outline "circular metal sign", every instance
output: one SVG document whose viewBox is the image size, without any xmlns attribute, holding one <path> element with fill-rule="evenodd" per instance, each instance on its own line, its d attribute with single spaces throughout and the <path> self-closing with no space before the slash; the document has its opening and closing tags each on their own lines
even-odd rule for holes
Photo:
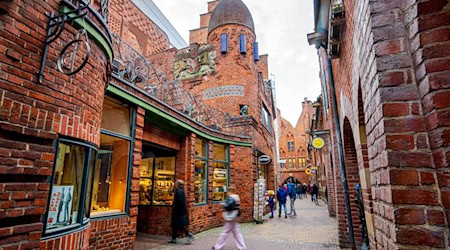
<svg viewBox="0 0 450 250">
<path fill-rule="evenodd" d="M 305 171 L 306 174 L 309 175 L 311 174 L 311 172 L 310 168 L 306 168 Z"/>
<path fill-rule="evenodd" d="M 259 162 L 262 164 L 268 164 L 270 163 L 272 159 L 271 160 L 270 156 L 264 155 L 262 155 L 258 157 Z"/>
<path fill-rule="evenodd" d="M 316 149 L 320 149 L 324 147 L 322 146 L 324 146 L 325 142 L 321 137 L 317 137 L 315 138 L 314 138 L 312 142 L 312 146 Z"/>
</svg>

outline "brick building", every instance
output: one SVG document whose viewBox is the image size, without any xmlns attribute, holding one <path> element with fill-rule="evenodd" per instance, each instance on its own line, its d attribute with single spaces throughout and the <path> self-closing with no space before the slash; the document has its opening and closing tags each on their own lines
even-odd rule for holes
<svg viewBox="0 0 450 250">
<path fill-rule="evenodd" d="M 275 115 L 267 66 L 267 56 L 259 57 L 251 13 L 240 0 L 213 1 L 208 4 L 208 14 L 202 15 L 201 27 L 206 28 L 206 40 L 197 40 L 186 48 L 178 48 L 165 29 L 157 25 L 139 0 L 84 1 L 72 0 L 27 1 L 9 0 L 0 2 L 0 248 L 7 249 L 131 249 L 137 233 L 168 234 L 171 217 L 172 190 L 175 179 L 184 179 L 191 231 L 199 232 L 222 224 L 220 203 L 224 198 L 225 187 L 235 183 L 241 196 L 241 221 L 253 221 L 253 193 L 249 188 L 260 178 L 265 178 L 269 189 L 274 189 L 274 163 L 262 165 L 257 160 L 260 155 L 274 156 L 274 131 L 272 126 Z"/>
<path fill-rule="evenodd" d="M 310 137 L 308 133 L 311 128 L 311 121 L 315 115 L 311 101 L 306 98 L 302 103 L 302 111 L 295 127 L 290 124 L 290 122 L 281 117 L 279 128 L 279 142 L 280 164 L 279 175 L 280 173 L 280 181 L 284 182 L 292 176 L 296 182 L 305 183 L 315 180 L 315 173 L 311 176 L 305 173 L 306 168 L 311 166 L 312 155 L 309 148 L 309 143 Z"/>
<path fill-rule="evenodd" d="M 339 223 L 339 242 L 341 247 L 360 247 L 367 244 L 373 249 L 448 249 L 450 212 L 449 151 L 450 142 L 449 123 L 450 92 L 449 88 L 450 74 L 448 49 L 450 45 L 449 27 L 450 23 L 450 2 L 445 0 L 411 1 L 359 1 L 347 0 L 339 1 L 315 0 L 315 33 L 308 34 L 308 40 L 318 51 L 322 83 L 321 120 L 316 130 L 331 130 L 331 135 L 322 135 L 330 145 L 320 153 L 325 161 L 332 162 L 326 169 L 331 215 L 336 215 Z M 350 201 L 347 211 L 344 189 L 345 181 L 348 185 Z M 362 202 L 352 202 L 355 197 L 362 196 Z M 356 207 L 363 204 L 363 209 Z M 342 173 L 343 165 L 346 171 Z"/>
</svg>

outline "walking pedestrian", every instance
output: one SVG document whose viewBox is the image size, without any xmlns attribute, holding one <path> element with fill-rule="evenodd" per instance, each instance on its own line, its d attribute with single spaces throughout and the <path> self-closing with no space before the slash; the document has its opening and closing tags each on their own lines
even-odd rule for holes
<svg viewBox="0 0 450 250">
<path fill-rule="evenodd" d="M 189 232 L 186 228 L 188 224 L 188 216 L 187 211 L 185 194 L 184 187 L 184 182 L 181 180 L 177 180 L 175 184 L 174 194 L 174 198 L 172 210 L 172 219 L 171 223 L 172 229 L 172 238 L 167 243 L 177 243 L 176 239 L 177 235 L 180 230 L 184 232 L 188 238 L 186 244 L 191 244 L 194 239 L 193 234 Z"/>
<path fill-rule="evenodd" d="M 296 187 L 296 192 L 297 194 L 299 199 L 302 199 L 302 192 L 303 188 L 302 188 L 301 184 L 297 184 Z"/>
<path fill-rule="evenodd" d="M 303 194 L 305 199 L 309 198 L 307 196 L 307 195 L 309 191 L 308 187 L 306 183 L 304 183 L 303 186 Z"/>
<path fill-rule="evenodd" d="M 288 215 L 291 215 L 295 217 L 297 216 L 295 208 L 296 192 L 295 188 L 295 184 L 291 182 L 289 182 L 288 185 L 288 195 L 290 199 L 290 213 L 289 211 Z"/>
<path fill-rule="evenodd" d="M 223 230 L 216 243 L 211 249 L 216 250 L 223 249 L 230 234 L 232 232 L 236 242 L 237 248 L 241 250 L 243 249 L 247 249 L 237 221 L 237 218 L 240 214 L 240 199 L 239 195 L 235 193 L 237 188 L 233 185 L 230 185 L 227 190 L 227 201 L 223 205 L 224 210 L 223 215 L 225 222 Z"/>
<path fill-rule="evenodd" d="M 311 196 L 311 202 L 314 202 L 313 189 L 313 185 L 312 181 L 309 185 L 309 192 Z"/>
<path fill-rule="evenodd" d="M 318 185 L 317 187 L 316 183 L 313 183 L 312 188 L 313 202 L 314 200 L 315 205 L 319 205 L 318 200 Z"/>
<path fill-rule="evenodd" d="M 281 217 L 282 207 L 284 207 L 284 210 L 285 218 L 287 218 L 287 211 L 286 204 L 287 192 L 284 188 L 284 187 L 280 185 L 278 190 L 277 193 L 277 198 L 279 205 L 279 217 Z"/>
</svg>

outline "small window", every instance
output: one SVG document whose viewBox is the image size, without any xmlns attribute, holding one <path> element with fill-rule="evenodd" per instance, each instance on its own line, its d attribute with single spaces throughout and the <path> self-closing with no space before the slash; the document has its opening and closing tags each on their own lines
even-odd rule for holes
<svg viewBox="0 0 450 250">
<path fill-rule="evenodd" d="M 208 156 L 207 152 L 208 146 L 207 141 L 201 138 L 196 138 L 195 143 L 195 147 L 194 168 L 194 204 L 202 204 L 207 203 L 207 190 L 208 184 L 207 186 L 208 179 L 207 181 L 208 171 Z"/>
<path fill-rule="evenodd" d="M 262 115 L 261 113 L 262 119 L 262 123 L 269 131 L 271 128 L 271 119 L 270 114 L 264 105 L 262 108 Z"/>
<path fill-rule="evenodd" d="M 228 185 L 229 178 L 228 177 L 229 167 L 228 150 L 228 146 L 226 145 L 214 143 L 213 152 L 213 201 L 224 201 L 225 197 L 226 188 Z"/>
<path fill-rule="evenodd" d="M 222 54 L 226 54 L 228 51 L 228 38 L 227 34 L 222 34 L 221 37 L 221 52 Z"/>
<path fill-rule="evenodd" d="M 258 42 L 254 42 L 253 45 L 254 60 L 257 61 L 259 61 L 259 46 Z"/>
<path fill-rule="evenodd" d="M 246 46 L 246 36 L 243 34 L 242 33 L 239 37 L 240 50 L 240 54 L 246 55 L 245 54 L 247 53 Z"/>
<path fill-rule="evenodd" d="M 243 116 L 248 115 L 248 105 L 240 105 L 240 115 Z"/>
</svg>

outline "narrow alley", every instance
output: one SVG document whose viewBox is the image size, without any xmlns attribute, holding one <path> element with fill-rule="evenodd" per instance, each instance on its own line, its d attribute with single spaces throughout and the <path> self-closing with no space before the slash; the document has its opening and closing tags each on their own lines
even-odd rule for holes
<svg viewBox="0 0 450 250">
<path fill-rule="evenodd" d="M 309 198 L 301 200 L 297 199 L 296 204 L 297 217 L 289 217 L 285 220 L 284 215 L 279 219 L 277 209 L 274 219 L 270 219 L 266 216 L 267 222 L 263 224 L 248 223 L 244 223 L 240 225 L 248 249 L 300 249 L 304 250 L 315 249 L 338 249 L 338 239 L 336 219 L 328 217 L 327 206 L 321 199 L 319 206 L 314 205 Z M 200 233 L 195 235 L 196 239 L 192 245 L 185 245 L 186 239 L 179 239 L 177 244 L 166 244 L 167 238 L 146 238 L 138 235 L 135 250 L 158 249 L 162 250 L 177 249 L 181 249 L 210 250 L 221 232 L 222 228 L 218 227 Z M 231 235 L 224 250 L 236 249 L 234 238 Z"/>
</svg>

